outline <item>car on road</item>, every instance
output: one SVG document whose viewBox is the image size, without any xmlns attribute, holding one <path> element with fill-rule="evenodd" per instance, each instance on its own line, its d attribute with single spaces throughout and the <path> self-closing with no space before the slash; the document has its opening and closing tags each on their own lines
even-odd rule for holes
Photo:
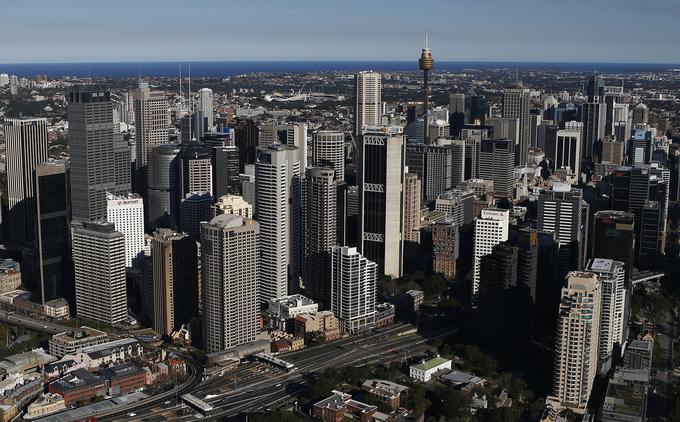
<svg viewBox="0 0 680 422">
<path fill-rule="evenodd" d="M 136 413 L 132 412 L 131 412 L 127 414 L 128 417 L 132 417 L 136 416 Z"/>
<path fill-rule="evenodd" d="M 275 387 L 279 387 L 283 384 L 279 383 L 275 385 Z"/>
</svg>

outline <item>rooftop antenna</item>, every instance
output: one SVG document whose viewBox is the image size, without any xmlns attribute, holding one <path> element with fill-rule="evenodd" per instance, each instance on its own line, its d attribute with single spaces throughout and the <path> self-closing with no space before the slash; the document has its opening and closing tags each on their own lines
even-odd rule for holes
<svg viewBox="0 0 680 422">
<path fill-rule="evenodd" d="M 425 48 L 428 48 L 428 35 L 429 35 L 426 31 L 425 38 Z"/>
<path fill-rule="evenodd" d="M 189 99 L 188 97 L 189 103 L 189 132 L 191 136 L 191 141 L 195 141 L 196 139 L 192 131 L 193 108 L 193 103 L 191 95 L 191 67 L 189 63 L 188 68 L 188 91 Z"/>
<path fill-rule="evenodd" d="M 179 105 L 180 109 L 179 112 L 181 113 L 183 108 L 183 104 L 184 100 L 182 94 L 182 66 L 180 62 L 179 69 Z"/>
</svg>

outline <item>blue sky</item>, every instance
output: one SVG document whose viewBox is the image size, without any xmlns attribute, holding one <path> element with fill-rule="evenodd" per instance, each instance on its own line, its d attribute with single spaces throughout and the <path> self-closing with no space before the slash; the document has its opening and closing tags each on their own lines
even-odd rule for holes
<svg viewBox="0 0 680 422">
<path fill-rule="evenodd" d="M 680 61 L 680 43 L 678 39 L 680 16 L 680 0 L 574 0 L 560 1 L 540 0 L 390 0 L 259 0 L 241 1 L 221 0 L 2 0 L 0 6 L 0 63 L 189 60 L 411 60 L 418 57 L 427 31 L 430 35 L 430 45 L 436 60 L 548 61 L 569 62 L 632 62 L 671 63 Z"/>
</svg>

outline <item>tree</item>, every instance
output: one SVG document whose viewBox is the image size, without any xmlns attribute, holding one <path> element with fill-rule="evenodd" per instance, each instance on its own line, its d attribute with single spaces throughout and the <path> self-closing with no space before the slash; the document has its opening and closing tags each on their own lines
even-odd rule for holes
<svg viewBox="0 0 680 422">
<path fill-rule="evenodd" d="M 421 280 L 421 284 L 425 294 L 429 297 L 433 297 L 441 295 L 442 293 L 446 291 L 447 287 L 445 280 L 439 275 L 430 275 Z"/>
</svg>

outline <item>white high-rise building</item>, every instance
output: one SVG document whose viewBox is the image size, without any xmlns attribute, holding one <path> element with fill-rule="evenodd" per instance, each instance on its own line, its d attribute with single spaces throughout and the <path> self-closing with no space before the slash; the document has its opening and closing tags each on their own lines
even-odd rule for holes
<svg viewBox="0 0 680 422">
<path fill-rule="evenodd" d="M 220 197 L 219 197 L 214 207 L 215 212 L 215 216 L 222 214 L 230 214 L 239 215 L 248 218 L 253 218 L 253 206 L 244 200 L 242 196 L 234 195 L 225 195 Z"/>
<path fill-rule="evenodd" d="M 198 110 L 203 116 L 207 118 L 207 122 L 208 130 L 212 130 L 214 123 L 214 114 L 213 93 L 212 89 L 208 88 L 201 88 L 198 92 L 199 96 L 198 103 Z"/>
<path fill-rule="evenodd" d="M 355 95 L 354 124 L 354 132 L 357 136 L 363 134 L 365 127 L 381 125 L 381 74 L 373 71 L 362 71 L 355 74 Z"/>
<path fill-rule="evenodd" d="M 169 139 L 169 109 L 167 97 L 164 92 L 156 91 L 151 91 L 147 82 L 140 82 L 135 94 L 134 104 L 135 118 L 136 152 L 136 160 L 135 164 L 137 169 L 147 166 L 149 156 L 152 149 L 158 146 L 168 143 Z"/>
<path fill-rule="evenodd" d="M 266 302 L 270 299 L 289 295 L 289 284 L 294 291 L 299 285 L 301 243 L 301 171 L 298 147 L 275 143 L 263 148 L 257 148 L 258 161 L 255 165 L 255 219 L 260 225 L 261 257 L 259 293 L 261 302 Z"/>
<path fill-rule="evenodd" d="M 344 331 L 350 333 L 355 332 L 362 328 L 372 325 L 375 321 L 377 265 L 364 257 L 354 247 L 340 246 L 334 246 L 332 250 L 331 291 L 331 309 L 343 325 Z"/>
<path fill-rule="evenodd" d="M 0 76 L 0 87 L 2 87 L 6 86 L 10 83 L 10 79 L 8 74 L 6 73 L 1 73 Z"/>
<path fill-rule="evenodd" d="M 567 274 L 566 287 L 562 288 L 556 334 L 555 361 L 553 384 L 553 397 L 548 399 L 581 413 L 585 411 L 590 395 L 598 366 L 598 355 L 600 318 L 601 286 L 597 275 L 589 272 L 574 272 Z"/>
<path fill-rule="evenodd" d="M 108 193 L 107 198 L 107 220 L 115 225 L 115 230 L 122 233 L 125 237 L 125 261 L 126 267 L 138 267 L 144 254 L 144 211 L 143 200 L 140 195 L 133 193 L 122 195 L 116 195 Z"/>
<path fill-rule="evenodd" d="M 114 229 L 114 224 L 109 222 L 86 222 L 74 227 L 72 249 L 74 267 L 76 302 L 76 313 L 79 318 L 101 321 L 112 325 L 124 322 L 127 318 L 126 274 L 125 265 L 125 236 Z"/>
<path fill-rule="evenodd" d="M 201 244 L 203 328 L 205 351 L 211 353 L 254 341 L 258 332 L 258 307 L 257 290 L 260 255 L 260 236 L 259 224 L 255 221 L 238 215 L 222 214 L 207 222 L 201 224 Z"/>
<path fill-rule="evenodd" d="M 43 118 L 35 119 L 5 119 L 4 124 L 6 155 L 7 187 L 9 232 L 10 236 L 8 246 L 12 250 L 19 251 L 25 243 L 33 241 L 35 237 L 35 185 L 33 173 L 37 165 L 47 160 L 48 156 L 48 141 L 47 120 Z"/>
<path fill-rule="evenodd" d="M 340 131 L 334 131 L 322 130 L 314 133 L 312 144 L 312 165 L 316 167 L 331 167 L 335 172 L 335 176 L 336 180 L 344 180 L 344 165 L 345 161 L 344 152 L 344 133 Z"/>
<path fill-rule="evenodd" d="M 569 121 L 565 123 L 565 128 L 558 130 L 556 135 L 555 160 L 555 169 L 559 169 L 565 167 L 569 167 L 571 171 L 578 177 L 580 177 L 582 135 L 583 123 L 575 121 Z"/>
<path fill-rule="evenodd" d="M 474 259 L 472 293 L 473 300 L 477 295 L 479 289 L 481 257 L 491 253 L 494 246 L 508 239 L 509 221 L 509 210 L 488 208 L 481 211 L 481 216 L 474 219 L 474 240 L 473 253 Z"/>
<path fill-rule="evenodd" d="M 608 259 L 594 258 L 588 262 L 587 270 L 598 275 L 601 285 L 601 302 L 599 344 L 599 356 L 601 363 L 605 362 L 611 354 L 615 344 L 622 346 L 625 339 L 625 316 L 626 296 L 624 263 Z"/>
</svg>

